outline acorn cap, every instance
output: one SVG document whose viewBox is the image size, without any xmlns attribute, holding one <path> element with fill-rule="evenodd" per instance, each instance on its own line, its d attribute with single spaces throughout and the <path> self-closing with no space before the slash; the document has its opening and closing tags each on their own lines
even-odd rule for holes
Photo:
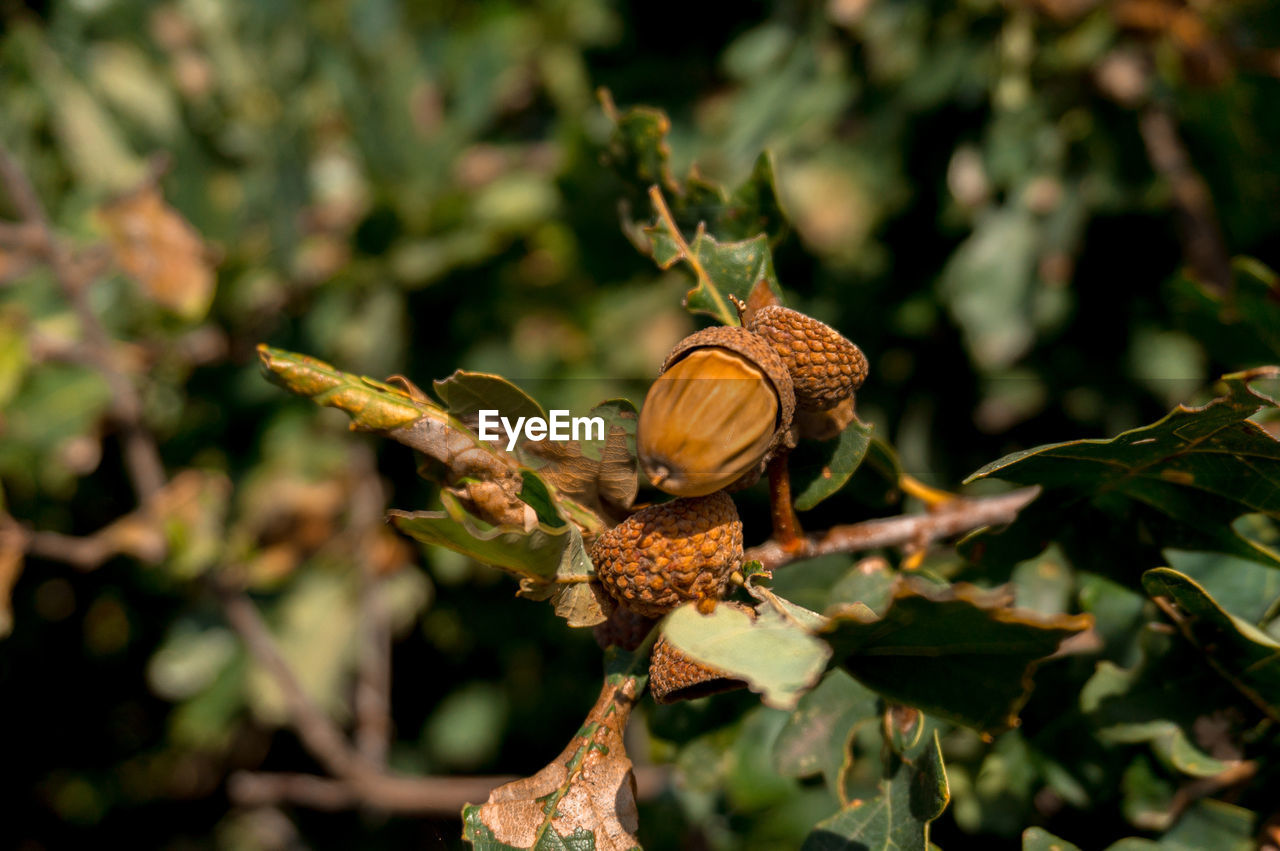
<svg viewBox="0 0 1280 851">
<path fill-rule="evenodd" d="M 721 491 L 705 497 L 679 498 L 638 511 L 597 538 L 590 553 L 598 580 L 617 602 L 640 615 L 657 618 L 686 601 L 718 600 L 732 572 L 740 566 L 743 557 L 742 526 L 732 499 Z"/>
<path fill-rule="evenodd" d="M 748 329 L 766 340 L 784 362 L 792 377 L 797 405 L 807 410 L 824 410 L 834 407 L 853 394 L 866 378 L 868 370 L 867 360 L 859 348 L 826 324 L 791 309 L 771 304 L 755 311 L 747 321 Z"/>
<path fill-rule="evenodd" d="M 612 646 L 617 646 L 627 651 L 635 650 L 644 640 L 658 620 L 635 612 L 623 606 L 619 605 L 614 607 L 605 621 L 593 627 L 593 635 L 602 650 Z"/>
<path fill-rule="evenodd" d="M 765 341 L 740 327 L 719 326 L 702 330 L 682 340 L 668 356 L 642 407 L 638 429 L 638 448 L 642 468 L 655 487 L 679 496 L 703 496 L 729 485 L 745 475 L 757 473 L 762 463 L 786 437 L 795 409 L 795 395 L 786 365 Z"/>
<path fill-rule="evenodd" d="M 650 661 L 650 690 L 656 702 L 666 704 L 705 696 L 746 687 L 747 683 L 715 668 L 695 661 L 666 640 L 665 636 L 660 636 L 655 644 Z M 723 604 L 747 613 L 754 619 L 756 615 L 755 610 L 741 603 L 730 601 Z"/>
</svg>

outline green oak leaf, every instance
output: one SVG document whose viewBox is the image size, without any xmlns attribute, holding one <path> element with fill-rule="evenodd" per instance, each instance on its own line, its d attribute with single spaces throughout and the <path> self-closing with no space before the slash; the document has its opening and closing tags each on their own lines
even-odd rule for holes
<svg viewBox="0 0 1280 851">
<path fill-rule="evenodd" d="M 480 409 L 496 410 L 513 423 L 520 417 L 527 418 L 531 417 L 546 418 L 546 413 L 538 403 L 516 385 L 497 375 L 457 370 L 448 378 L 434 382 L 434 389 L 450 414 L 460 420 L 469 422 L 478 417 Z"/>
<path fill-rule="evenodd" d="M 850 745 L 856 731 L 860 726 L 878 723 L 877 705 L 880 698 L 840 668 L 828 672 L 817 686 L 802 697 L 775 742 L 773 753 L 775 767 L 782 775 L 801 778 L 821 773 L 829 788 L 843 800 L 844 776 L 851 766 L 852 756 Z"/>
<path fill-rule="evenodd" d="M 729 299 L 730 294 L 745 301 L 756 284 L 763 280 L 780 299 L 780 290 L 767 237 L 763 235 L 737 241 L 721 242 L 709 234 L 703 226 L 698 227 L 692 240 L 687 242 L 681 234 L 673 232 L 665 221 L 660 220 L 655 224 L 645 228 L 644 232 L 649 238 L 652 257 L 659 268 L 666 270 L 683 260 L 694 274 L 695 286 L 686 293 L 684 304 L 690 312 L 708 314 L 727 326 L 738 324 L 737 313 Z"/>
<path fill-rule="evenodd" d="M 446 547 L 476 560 L 519 575 L 544 580 L 553 579 L 561 569 L 569 541 L 579 532 L 571 524 L 555 528 L 539 523 L 529 530 L 513 526 L 495 526 L 469 513 L 456 497 L 447 491 L 440 493 L 444 510 L 411 512 L 394 510 L 388 513 L 398 530 L 422 542 Z"/>
<path fill-rule="evenodd" d="M 1273 719 L 1280 720 L 1280 644 L 1249 622 L 1227 612 L 1197 583 L 1189 577 L 1169 568 L 1158 568 L 1144 573 L 1141 584 L 1149 596 L 1165 603 L 1165 612 L 1214 669 L 1255 705 Z"/>
<path fill-rule="evenodd" d="M 1025 830 L 1022 835 L 1022 851 L 1082 851 L 1079 847 L 1050 833 L 1042 828 L 1032 827 Z"/>
<path fill-rule="evenodd" d="M 556 499 L 546 484 L 538 474 L 528 469 L 521 469 L 522 488 L 518 495 L 521 500 L 534 509 L 538 522 L 554 529 L 567 525 L 561 514 Z"/>
<path fill-rule="evenodd" d="M 793 465 L 793 471 L 800 473 L 793 485 L 796 492 L 794 504 L 798 511 L 808 511 L 844 487 L 865 458 L 871 445 L 874 426 L 855 420 L 834 439 L 820 445 L 824 456 L 822 462 L 809 468 L 807 477 L 804 469 Z"/>
<path fill-rule="evenodd" d="M 930 847 L 929 836 L 930 823 L 942 814 L 950 797 L 937 731 L 911 759 L 887 750 L 884 756 L 885 765 L 877 796 L 868 800 L 854 801 L 835 815 L 818 823 L 803 845 L 801 851 L 925 851 Z"/>
<path fill-rule="evenodd" d="M 1280 275 L 1256 259 L 1238 256 L 1233 262 L 1233 285 L 1224 293 L 1197 281 L 1191 275 L 1180 275 L 1169 286 L 1169 305 L 1183 321 L 1185 329 L 1221 362 L 1242 364 L 1267 362 L 1280 356 Z"/>
<path fill-rule="evenodd" d="M 1221 396 L 1200 407 L 1180 406 L 1154 424 L 1127 431 L 1112 439 L 1080 440 L 1043 446 L 1010 454 L 976 471 L 967 481 L 995 477 L 1022 484 L 1043 486 L 1048 494 L 1063 494 L 1059 508 L 1073 497 L 1107 513 L 1128 512 L 1163 546 L 1220 551 L 1280 568 L 1280 556 L 1231 530 L 1231 521 L 1250 511 L 1280 518 L 1280 443 L 1248 418 L 1261 410 L 1278 406 L 1276 401 L 1251 389 L 1251 382 L 1280 375 L 1280 367 L 1263 367 L 1223 377 Z M 1011 528 L 1039 519 L 1041 538 L 1054 525 L 1045 512 L 1034 512 Z M 1069 510 L 1060 512 L 1064 523 L 1072 516 Z"/>
<path fill-rule="evenodd" d="M 663 111 L 642 106 L 619 111 L 606 99 L 604 108 L 614 123 L 614 131 L 606 149 L 606 157 L 613 169 L 636 192 L 646 192 L 657 186 L 668 199 L 669 208 L 681 228 L 695 229 L 700 223 L 722 240 L 741 240 L 764 234 L 772 245 L 778 243 L 788 230 L 787 216 L 782 207 L 777 188 L 773 156 L 766 150 L 758 156 L 750 173 L 743 182 L 731 191 L 723 185 L 703 178 L 694 167 L 683 182 L 673 177 L 670 166 L 671 152 L 668 140 L 670 121 Z"/>
<path fill-rule="evenodd" d="M 1155 840 L 1133 837 L 1122 839 L 1107 847 L 1106 851 L 1204 851 L 1209 848 L 1218 851 L 1252 851 L 1256 846 L 1254 839 L 1254 828 L 1257 818 L 1253 812 L 1231 804 L 1209 799 L 1198 801 L 1189 808 L 1172 828 Z"/>
<path fill-rule="evenodd" d="M 910 576 L 898 579 L 887 609 L 880 615 L 861 602 L 828 609 L 829 625 L 819 634 L 832 645 L 835 660 L 865 685 L 892 700 L 922 709 L 927 713 L 981 730 L 999 731 L 1016 725 L 1018 712 L 1029 696 L 1036 665 L 1057 651 L 1062 641 L 1093 626 L 1091 615 L 1047 615 L 1009 607 L 1013 598 L 1005 590 L 987 591 L 963 582 L 941 587 Z"/>
<path fill-rule="evenodd" d="M 1262 565 L 1254 561 L 1220 553 L 1165 549 L 1164 554 L 1168 566 L 1188 576 L 1204 588 L 1225 610 L 1258 626 L 1274 609 L 1280 599 L 1280 571 Z"/>
<path fill-rule="evenodd" d="M 1128 670 L 1104 659 L 1098 663 L 1094 674 L 1080 692 L 1080 704 L 1100 741 L 1111 744 L 1146 743 L 1163 763 L 1186 775 L 1200 777 L 1215 776 L 1230 766 L 1202 751 L 1194 742 L 1194 727 L 1197 720 L 1235 702 L 1230 687 L 1192 656 L 1194 652 L 1175 636 L 1156 634 L 1146 631 L 1143 637 L 1143 661 Z"/>
<path fill-rule="evenodd" d="M 751 689 L 761 694 L 764 704 L 777 708 L 789 709 L 794 707 L 802 694 L 814 684 L 826 666 L 831 651 L 822 641 L 814 637 L 808 628 L 789 612 L 785 615 L 769 605 L 763 606 L 754 621 L 746 612 L 722 605 L 709 615 L 701 615 L 693 604 L 685 604 L 668 615 L 661 629 L 669 642 L 695 660 L 746 681 Z"/>
</svg>

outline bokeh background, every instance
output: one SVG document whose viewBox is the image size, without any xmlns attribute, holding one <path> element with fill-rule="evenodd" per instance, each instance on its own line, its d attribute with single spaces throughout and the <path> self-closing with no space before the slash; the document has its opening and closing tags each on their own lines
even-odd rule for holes
<svg viewBox="0 0 1280 851">
<path fill-rule="evenodd" d="M 231 564 L 246 578 L 309 692 L 342 724 L 351 722 L 361 582 L 377 581 L 392 611 L 393 767 L 426 775 L 528 775 L 571 737 L 598 689 L 599 651 L 587 630 L 571 630 L 497 571 L 398 539 L 379 522 L 385 507 L 428 508 L 434 499 L 407 449 L 348 433 L 345 416 L 287 396 L 261 378 L 253 348 L 263 341 L 379 378 L 401 373 L 424 387 L 460 368 L 502 373 L 548 406 L 583 409 L 617 394 L 638 401 L 670 346 L 700 323 L 681 309 L 685 273 L 659 271 L 624 236 L 620 215 L 647 215 L 642 194 L 615 177 L 603 155 L 612 129 L 596 94 L 667 111 L 674 168 L 735 185 L 769 148 L 793 228 L 774 255 L 791 303 L 834 325 L 867 351 L 873 370 L 858 407 L 916 477 L 945 488 L 1006 451 L 1059 440 L 1113 435 L 1197 396 L 1217 374 L 1276 359 L 1267 266 L 1280 266 L 1280 6 L 1259 2 L 1038 0 L 747 2 L 280 0 L 80 1 L 0 7 L 0 139 L 28 174 L 57 231 L 87 247 L 125 226 L 103 204 L 145 181 L 163 154 L 162 195 L 209 244 L 214 277 L 187 276 L 162 293 L 106 266 L 87 294 L 120 369 L 136 385 L 171 481 L 162 534 L 120 523 L 136 509 L 108 384 L 72 351 L 83 329 L 48 271 L 0 245 L 0 481 L 5 511 L 27 528 L 95 538 L 110 556 L 79 568 L 48 557 L 0 558 L 0 590 L 13 583 L 0 664 L 0 846 L 36 850 L 96 845 L 148 848 L 453 847 L 460 828 L 451 818 L 240 807 L 227 788 L 235 771 L 316 768 L 287 728 L 280 694 L 246 656 L 200 576 Z M 824 789 L 776 776 L 759 747 L 782 723 L 747 698 L 725 697 L 709 719 L 652 712 L 652 737 L 635 744 L 640 761 L 679 761 L 683 774 L 641 804 L 641 836 L 651 848 L 792 848 L 833 805 Z M 942 847 L 1015 847 L 1018 831 L 1045 813 L 1015 744 L 991 758 L 976 739 L 951 748 L 954 802 L 934 833 Z M 900 510 L 857 495 L 827 501 L 805 521 L 814 528 Z M 763 494 L 744 496 L 749 545 L 765 538 Z M 1222 295 L 1237 284 L 1254 299 L 1226 312 Z M 1097 814 L 1099 837 L 1117 829 L 1118 813 Z M 12 198 L 0 197 L 0 217 L 19 218 Z"/>
</svg>

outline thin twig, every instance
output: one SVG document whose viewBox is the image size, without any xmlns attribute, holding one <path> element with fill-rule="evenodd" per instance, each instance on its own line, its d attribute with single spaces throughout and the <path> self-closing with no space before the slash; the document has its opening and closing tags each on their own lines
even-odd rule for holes
<svg viewBox="0 0 1280 851">
<path fill-rule="evenodd" d="M 1145 108 L 1139 117 L 1139 129 L 1154 171 L 1168 183 L 1179 215 L 1179 227 L 1186 259 L 1192 270 L 1201 281 L 1218 292 L 1225 293 L 1230 288 L 1232 276 L 1230 258 L 1207 184 L 1194 167 L 1187 149 L 1180 136 L 1173 116 L 1165 106 L 1153 103 Z"/>
<path fill-rule="evenodd" d="M 145 504 L 163 488 L 166 478 L 157 443 L 143 422 L 143 406 L 140 395 L 130 379 L 115 366 L 110 337 L 88 301 L 88 289 L 100 270 L 95 264 L 81 264 L 68 248 L 53 233 L 47 214 L 27 176 L 9 151 L 0 145 L 0 179 L 26 226 L 39 228 L 46 258 L 65 297 L 75 313 L 89 350 L 89 362 L 105 379 L 111 391 L 113 417 L 121 428 L 126 467 L 139 500 Z"/>
<path fill-rule="evenodd" d="M 997 496 L 972 499 L 961 498 L 949 501 L 926 514 L 900 516 L 832 527 L 827 531 L 806 536 L 803 545 L 792 550 L 773 540 L 747 550 L 745 560 L 758 560 L 768 571 L 797 560 L 835 553 L 850 553 L 920 542 L 929 542 L 982 527 L 1009 523 L 1039 492 L 1039 488 L 1033 486 Z"/>
<path fill-rule="evenodd" d="M 263 666 L 281 690 L 293 726 L 307 750 L 334 776 L 344 778 L 360 777 L 369 774 L 372 768 L 350 745 L 339 728 L 305 692 L 292 669 L 288 665 L 257 608 L 245 592 L 222 583 L 215 583 L 214 588 L 220 599 L 228 621 L 240 637 L 256 662 Z"/>
<path fill-rule="evenodd" d="M 403 814 L 448 816 L 456 818 L 464 804 L 484 802 L 494 788 L 517 779 L 513 776 L 405 777 L 378 774 L 356 783 L 314 775 L 293 773 L 266 773 L 242 771 L 232 775 L 228 784 L 228 794 L 236 805 L 250 807 L 288 803 L 326 811 L 336 811 L 362 807 Z M 670 782 L 669 770 L 661 766 L 637 766 L 633 769 L 636 780 L 636 799 L 645 800 L 657 797 Z"/>
<path fill-rule="evenodd" d="M 354 701 L 355 723 L 355 747 L 373 765 L 385 766 L 392 736 L 391 688 L 391 665 L 392 639 L 389 614 L 384 592 L 385 585 L 369 555 L 369 551 L 382 526 L 385 498 L 371 450 L 362 446 L 357 457 L 360 478 L 351 501 L 350 531 L 360 549 L 354 554 L 360 566 L 358 609 L 359 643 Z"/>
<path fill-rule="evenodd" d="M 661 188 L 655 184 L 649 188 L 649 197 L 657 214 L 664 224 L 681 252 L 682 258 L 688 262 L 699 281 L 710 285 L 709 290 L 717 302 L 723 316 L 731 319 L 736 313 L 724 300 L 714 286 L 714 282 L 680 231 L 662 193 Z M 699 224 L 698 235 L 702 234 L 703 226 Z"/>
</svg>

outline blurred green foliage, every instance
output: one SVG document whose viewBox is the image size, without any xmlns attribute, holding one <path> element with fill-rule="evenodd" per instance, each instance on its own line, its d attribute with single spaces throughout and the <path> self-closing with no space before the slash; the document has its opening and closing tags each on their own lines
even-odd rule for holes
<svg viewBox="0 0 1280 851">
<path fill-rule="evenodd" d="M 669 348 L 699 323 L 679 306 L 691 279 L 677 267 L 662 272 L 640 252 L 653 182 L 668 188 L 657 158 L 618 163 L 600 86 L 622 107 L 647 103 L 669 116 L 670 173 L 685 189 L 674 220 L 688 229 L 729 200 L 754 208 L 759 231 L 718 220 L 721 242 L 765 233 L 787 302 L 837 327 L 867 351 L 873 368 L 858 409 L 913 475 L 946 488 L 1004 453 L 1154 423 L 1175 401 L 1206 401 L 1211 378 L 1280 359 L 1275 268 L 1279 267 L 1280 13 L 1269 3 L 1224 4 L 842 0 L 708 5 L 693 26 L 688 4 L 555 0 L 529 2 L 78 0 L 32 7 L 0 6 L 0 138 L 27 170 L 58 231 L 83 246 L 110 236 L 102 205 L 146 179 L 153 153 L 168 155 L 162 195 L 211 246 L 218 273 L 211 301 L 167 302 L 119 271 L 102 276 L 89 292 L 173 476 L 160 542 L 125 520 L 135 509 L 107 381 L 70 355 L 84 330 L 47 271 L 0 247 L 0 481 L 4 511 L 33 528 L 106 540 L 117 555 L 92 572 L 30 555 L 12 590 L 12 632 L 0 645 L 0 723 L 7 741 L 0 779 L 5 844 L 27 849 L 117 844 L 154 848 L 445 847 L 459 843 L 458 821 L 290 810 L 291 821 L 229 807 L 225 780 L 236 770 L 312 771 L 314 764 L 282 724 L 281 694 L 247 656 L 198 578 L 224 561 L 250 586 L 308 692 L 336 719 L 349 722 L 361 561 L 383 573 L 395 636 L 393 767 L 412 773 L 533 773 L 571 738 L 598 688 L 599 653 L 590 636 L 513 595 L 511 580 L 440 547 L 416 549 L 380 525 L 384 506 L 435 507 L 407 449 L 347 434 L 345 417 L 285 397 L 260 378 L 254 346 L 263 340 L 378 379 L 400 373 L 424 386 L 461 368 L 504 374 L 544 406 L 581 410 L 618 395 L 638 401 Z M 1034 823 L 1088 849 L 1144 831 L 1165 848 L 1245 846 L 1272 814 L 1277 767 L 1266 759 L 1232 801 L 1178 802 L 1179 789 L 1215 765 L 1274 752 L 1275 727 L 1192 650 L 1215 639 L 1264 655 L 1277 634 L 1273 569 L 1157 537 L 1132 539 L 1146 507 L 1101 495 L 1063 512 L 1046 497 L 999 541 L 929 557 L 929 573 L 991 583 L 1011 579 L 1020 606 L 1095 614 L 1103 649 L 1054 661 L 1022 712 L 1022 726 L 987 743 L 965 728 L 939 729 L 952 800 L 931 833 L 941 847 L 1015 848 Z M 632 757 L 673 763 L 680 782 L 640 807 L 641 838 L 649 848 L 793 848 L 843 804 L 907 780 L 879 776 L 880 725 L 830 722 L 846 765 L 793 750 L 791 767 L 771 757 L 795 736 L 786 713 L 743 694 L 645 710 Z M 803 515 L 809 529 L 901 510 L 874 443 L 850 485 Z M 1201 608 L 1197 645 L 1146 626 L 1159 616 L 1136 578 L 1167 562 L 1215 596 L 1179 584 L 1178 603 Z M 851 582 L 849 558 L 834 557 L 789 567 L 773 590 L 819 610 Z M 1161 161 L 1159 116 L 1169 116 L 1212 201 L 1209 232 Z M 770 162 L 789 229 L 769 197 L 711 196 L 705 186 L 747 184 Z M 837 668 L 808 697 L 866 704 L 876 698 Z M 1250 545 L 1276 546 L 1275 525 L 1253 513 L 1231 527 Z M 750 546 L 769 528 L 762 493 L 740 498 Z M 1077 532 L 1044 553 L 1045 528 L 1066 515 Z M 18 219 L 11 198 L 0 198 L 0 218 Z"/>
</svg>

